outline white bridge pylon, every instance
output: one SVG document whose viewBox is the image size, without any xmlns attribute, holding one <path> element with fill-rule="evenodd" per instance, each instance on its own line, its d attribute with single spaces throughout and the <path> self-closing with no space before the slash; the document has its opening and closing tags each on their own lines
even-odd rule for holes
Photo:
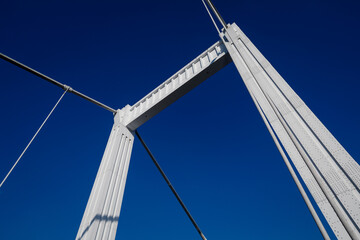
<svg viewBox="0 0 360 240">
<path fill-rule="evenodd" d="M 114 123 L 86 208 L 76 239 L 115 239 L 116 232 L 131 154 L 134 137 L 133 131 L 229 63 L 233 61 L 253 99 L 280 141 L 283 147 L 334 233 L 340 239 L 360 239 L 360 167 L 355 161 L 325 127 L 257 49 L 235 23 L 227 26 L 220 34 L 221 40 L 212 46 L 135 104 L 116 111 Z"/>
<path fill-rule="evenodd" d="M 360 239 L 360 196 L 359 192 L 360 182 L 360 167 L 341 145 L 319 120 L 259 51 L 251 42 L 235 23 L 227 28 L 226 33 L 221 33 L 222 38 L 247 88 L 261 108 L 267 119 L 307 187 L 336 236 L 340 239 Z"/>
</svg>

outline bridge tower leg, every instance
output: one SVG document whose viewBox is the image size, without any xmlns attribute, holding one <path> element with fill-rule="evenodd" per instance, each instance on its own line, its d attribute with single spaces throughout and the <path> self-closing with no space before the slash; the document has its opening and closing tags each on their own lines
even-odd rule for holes
<svg viewBox="0 0 360 240">
<path fill-rule="evenodd" d="M 360 239 L 360 166 L 327 129 L 261 53 L 252 43 L 236 24 L 230 24 L 220 35 L 232 59 L 248 90 L 256 103 L 280 141 L 298 172 L 337 238 L 342 239 Z"/>
<path fill-rule="evenodd" d="M 116 232 L 120 213 L 127 175 L 132 149 L 134 138 L 134 134 L 122 124 L 122 113 L 119 109 L 114 117 L 114 123 L 96 178 L 86 207 L 76 238 L 78 240 L 93 239 L 115 239 Z"/>
</svg>

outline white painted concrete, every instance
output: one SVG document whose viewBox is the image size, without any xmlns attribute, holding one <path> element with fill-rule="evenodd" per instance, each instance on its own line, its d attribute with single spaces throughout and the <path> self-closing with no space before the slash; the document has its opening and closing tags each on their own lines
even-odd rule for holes
<svg viewBox="0 0 360 240">
<path fill-rule="evenodd" d="M 133 133 L 126 128 L 122 123 L 123 114 L 119 109 L 114 118 L 114 123 L 97 175 L 89 198 L 83 218 L 76 237 L 77 240 L 96 239 L 115 239 L 116 232 L 119 218 L 128 170 L 132 149 L 134 138 Z"/>
</svg>

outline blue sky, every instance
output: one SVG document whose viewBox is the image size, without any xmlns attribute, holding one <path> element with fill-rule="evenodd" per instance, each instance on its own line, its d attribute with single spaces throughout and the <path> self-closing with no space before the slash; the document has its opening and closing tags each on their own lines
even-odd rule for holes
<svg viewBox="0 0 360 240">
<path fill-rule="evenodd" d="M 322 239 L 320 234 L 233 64 L 230 64 L 141 127 L 139 131 L 149 146 L 208 239 Z M 219 39 L 215 30 L 200 1 L 43 1 L 3 0 L 0 12 L 0 51 L 114 108 L 121 108 L 127 104 L 132 105 Z M 360 130 L 359 95 L 360 80 L 358 73 L 360 46 L 359 18 L 360 5 L 358 1 L 255 1 L 213 0 L 226 22 L 236 22 L 265 56 L 355 159 L 360 160 L 359 141 Z M 0 239 L 74 239 L 109 135 L 113 120 L 111 113 L 68 93 L 0 191 Z M 134 145 L 117 235 L 117 239 L 199 239 L 197 233 L 140 144 L 137 140 Z M 60 89 L 5 62 L 0 60 L 0 77 L 2 88 L 0 99 L 2 114 L 0 121 L 0 178 L 4 177 L 61 94 Z"/>
</svg>

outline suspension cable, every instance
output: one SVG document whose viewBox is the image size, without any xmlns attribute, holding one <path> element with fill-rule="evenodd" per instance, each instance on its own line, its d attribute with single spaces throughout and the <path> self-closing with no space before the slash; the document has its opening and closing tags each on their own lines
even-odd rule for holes
<svg viewBox="0 0 360 240">
<path fill-rule="evenodd" d="M 202 0 L 202 2 L 210 17 L 218 33 L 220 34 L 220 31 L 216 23 L 209 10 L 205 2 L 203 1 L 205 0 Z"/>
<path fill-rule="evenodd" d="M 99 106 L 115 114 L 116 110 L 98 101 L 79 92 L 74 89 L 51 78 L 27 66 L 5 55 L 1 53 L 0 54 L 0 58 L 31 73 L 55 85 L 82 98 Z"/>
<path fill-rule="evenodd" d="M 67 91 L 68 93 L 69 88 L 67 88 L 61 96 L 55 105 L 45 119 L 30 141 L 25 148 L 18 158 L 17 160 L 12 167 L 3 180 L 0 185 L 0 189 L 4 183 L 7 179 L 8 177 L 11 173 L 20 160 L 31 144 L 42 128 L 47 121 L 50 116 L 53 112 L 64 96 Z"/>
<path fill-rule="evenodd" d="M 167 177 L 162 169 L 149 149 L 139 134 L 137 130 L 135 130 L 135 132 L 140 141 L 152 160 L 168 185 L 171 190 L 180 204 L 187 215 L 198 232 L 203 240 L 207 240 L 203 233 L 201 231 L 199 227 L 193 218 L 181 199 L 172 185 L 170 181 Z"/>
<path fill-rule="evenodd" d="M 206 0 L 206 1 L 214 13 L 215 15 L 218 19 L 222 26 L 223 26 L 223 27 L 225 31 L 227 27 L 226 23 L 218 11 L 214 5 L 211 1 L 212 0 Z"/>
</svg>

